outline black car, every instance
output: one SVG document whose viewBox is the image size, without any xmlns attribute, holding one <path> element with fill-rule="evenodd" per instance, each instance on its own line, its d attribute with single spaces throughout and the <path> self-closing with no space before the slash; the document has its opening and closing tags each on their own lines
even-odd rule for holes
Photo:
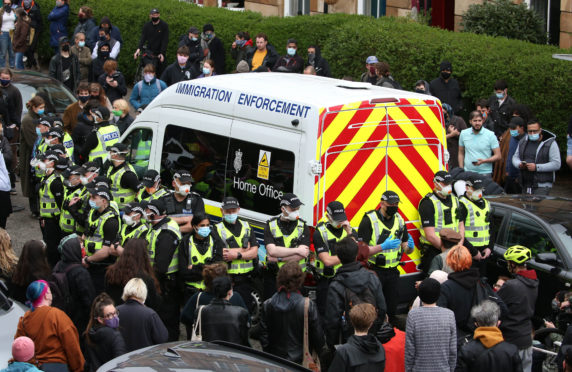
<svg viewBox="0 0 572 372">
<path fill-rule="evenodd" d="M 99 368 L 97 372 L 112 371 L 228 371 L 271 372 L 310 371 L 297 364 L 251 348 L 220 341 L 211 342 L 179 341 L 149 347 L 134 351 L 113 359 Z"/>
<path fill-rule="evenodd" d="M 29 71 L 18 71 L 14 73 L 12 84 L 21 92 L 23 106 L 22 117 L 27 113 L 26 103 L 35 95 L 40 95 L 44 100 L 46 104 L 46 112 L 55 114 L 61 117 L 67 106 L 77 101 L 74 95 L 59 81 L 41 73 Z"/>
<path fill-rule="evenodd" d="M 488 197 L 492 207 L 491 234 L 495 242 L 492 258 L 489 262 L 487 274 L 493 284 L 498 275 L 507 275 L 506 264 L 503 259 L 503 255 L 506 249 L 514 245 L 522 245 L 531 249 L 533 258 L 528 264 L 529 268 L 536 270 L 540 282 L 538 299 L 536 309 L 537 315 L 544 315 L 550 312 L 551 300 L 558 291 L 569 288 L 572 283 L 572 199 L 546 196 L 524 195 L 512 195 L 510 196 Z"/>
</svg>

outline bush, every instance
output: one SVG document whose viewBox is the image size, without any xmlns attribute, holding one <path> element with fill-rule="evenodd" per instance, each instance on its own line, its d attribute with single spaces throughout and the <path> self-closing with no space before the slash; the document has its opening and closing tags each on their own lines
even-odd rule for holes
<svg viewBox="0 0 572 372">
<path fill-rule="evenodd" d="M 323 56 L 329 61 L 334 77 L 340 78 L 347 75 L 357 78 L 363 73 L 366 56 L 373 55 L 390 63 L 393 75 L 405 89 L 413 89 L 413 84 L 420 79 L 431 80 L 437 76 L 440 61 L 447 59 L 453 64 L 453 75 L 461 83 L 465 107 L 471 111 L 477 99 L 492 95 L 495 79 L 505 79 L 509 85 L 509 93 L 518 102 L 528 104 L 544 126 L 558 134 L 561 150 L 565 150 L 565 133 L 572 100 L 572 92 L 569 88 L 569 78 L 572 74 L 572 63 L 551 58 L 552 53 L 567 53 L 555 47 L 470 33 L 455 33 L 425 26 L 407 19 L 385 18 L 378 19 L 353 15 L 335 14 L 281 18 L 261 16 L 252 12 L 235 12 L 223 9 L 202 8 L 175 0 L 163 0 L 160 7 L 161 17 L 169 23 L 170 37 L 167 59 L 170 63 L 174 61 L 179 36 L 186 33 L 191 24 L 201 29 L 204 23 L 213 23 L 216 33 L 229 51 L 236 31 L 248 30 L 253 38 L 258 32 L 265 32 L 279 53 L 284 54 L 287 38 L 294 37 L 299 41 L 301 57 L 306 58 L 306 45 L 317 44 L 322 47 Z M 77 21 L 77 10 L 83 3 L 92 7 L 97 19 L 109 14 L 113 23 L 120 28 L 124 40 L 119 59 L 120 70 L 131 80 L 137 67 L 131 56 L 137 47 L 142 25 L 148 20 L 148 11 L 156 5 L 156 0 L 89 0 L 80 4 L 72 3 L 70 35 Z M 53 53 L 48 44 L 49 32 L 43 33 L 40 52 L 45 62 Z M 40 2 L 45 18 L 54 5 L 51 0 L 35 0 Z M 234 71 L 234 63 L 228 51 L 227 58 L 227 71 Z"/>
<path fill-rule="evenodd" d="M 524 3 L 520 4 L 513 3 L 509 0 L 498 0 L 486 1 L 482 4 L 473 4 L 463 16 L 461 24 L 466 32 L 470 32 L 478 34 L 484 34 L 492 36 L 503 36 L 511 39 L 515 39 L 527 41 L 539 44 L 546 44 L 547 38 L 543 19 L 533 10 L 528 8 Z"/>
</svg>

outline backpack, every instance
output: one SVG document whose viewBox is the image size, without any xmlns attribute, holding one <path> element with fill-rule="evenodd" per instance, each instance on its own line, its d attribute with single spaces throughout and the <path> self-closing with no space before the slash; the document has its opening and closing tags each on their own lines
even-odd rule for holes
<svg viewBox="0 0 572 372">
<path fill-rule="evenodd" d="M 342 338 L 341 343 L 345 343 L 348 338 L 355 332 L 349 318 L 349 313 L 352 308 L 358 304 L 367 303 L 371 304 L 377 309 L 375 296 L 369 288 L 365 288 L 362 292 L 358 293 L 355 292 L 349 288 L 344 286 L 344 297 L 345 301 L 344 308 L 344 312 L 342 315 L 342 321 L 341 334 Z"/>
<path fill-rule="evenodd" d="M 137 83 L 138 93 L 140 97 L 141 95 L 142 88 L 143 82 L 143 80 L 142 80 Z M 156 82 L 156 86 L 158 90 L 158 93 L 161 93 L 162 89 L 161 88 L 160 82 L 158 78 L 155 78 Z"/>
<path fill-rule="evenodd" d="M 67 274 L 77 267 L 82 267 L 82 264 L 71 264 L 62 272 L 52 272 L 52 279 L 48 281 L 49 286 L 52 293 L 52 306 L 57 308 L 65 312 L 69 315 L 72 312 L 74 303 L 71 293 L 68 280 Z"/>
</svg>

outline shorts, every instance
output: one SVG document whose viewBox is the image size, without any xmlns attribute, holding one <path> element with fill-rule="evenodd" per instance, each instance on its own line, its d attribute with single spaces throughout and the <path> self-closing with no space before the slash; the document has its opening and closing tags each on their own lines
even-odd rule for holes
<svg viewBox="0 0 572 372">
<path fill-rule="evenodd" d="M 567 156 L 572 156 L 572 138 L 569 134 L 567 137 Z"/>
</svg>

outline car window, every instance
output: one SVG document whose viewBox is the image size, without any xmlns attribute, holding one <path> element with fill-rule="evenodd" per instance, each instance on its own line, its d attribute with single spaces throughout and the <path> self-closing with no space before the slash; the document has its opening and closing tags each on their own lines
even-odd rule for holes
<svg viewBox="0 0 572 372">
<path fill-rule="evenodd" d="M 72 94 L 63 86 L 59 86 L 50 82 L 34 85 L 15 82 L 14 86 L 18 88 L 22 96 L 23 102 L 27 102 L 36 94 L 40 95 L 47 101 L 46 103 L 48 112 L 61 113 L 66 109 L 68 105 L 72 104 L 75 100 Z M 27 111 L 24 106 L 24 111 Z"/>
<path fill-rule="evenodd" d="M 153 137 L 153 133 L 151 129 L 143 128 L 132 131 L 123 142 L 130 146 L 130 152 L 127 160 L 134 168 L 140 179 L 147 170 L 149 166 L 149 162 Z"/>
<path fill-rule="evenodd" d="M 494 242 L 498 242 L 499 238 L 502 238 L 499 234 L 499 230 L 502 224 L 505 214 L 501 212 L 492 210 L 494 211 L 493 212 L 490 223 L 490 235 Z"/>
<path fill-rule="evenodd" d="M 513 213 L 508 224 L 506 244 L 506 248 L 516 245 L 522 245 L 530 248 L 534 256 L 539 253 L 552 252 L 556 252 L 554 245 L 550 238 L 543 228 L 535 221 L 526 216 L 519 213 Z"/>
</svg>

